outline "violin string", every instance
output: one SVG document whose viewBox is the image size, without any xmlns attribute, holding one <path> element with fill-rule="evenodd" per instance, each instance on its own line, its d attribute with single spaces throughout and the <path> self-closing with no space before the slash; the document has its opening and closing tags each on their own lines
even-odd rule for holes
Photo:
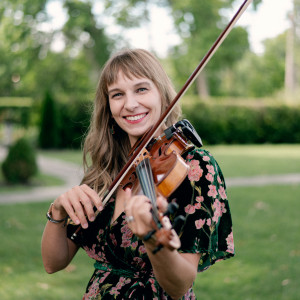
<svg viewBox="0 0 300 300">
<path fill-rule="evenodd" d="M 157 208 L 156 203 L 156 192 L 155 194 L 153 175 L 151 167 L 149 158 L 146 158 L 140 162 L 136 169 L 137 173 L 143 192 L 150 200 L 152 205 L 152 211 L 153 219 L 158 226 L 159 222 L 159 217 Z"/>
</svg>

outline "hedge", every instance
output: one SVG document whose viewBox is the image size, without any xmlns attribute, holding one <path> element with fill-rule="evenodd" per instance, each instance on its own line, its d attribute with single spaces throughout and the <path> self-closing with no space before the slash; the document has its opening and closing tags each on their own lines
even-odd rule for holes
<svg viewBox="0 0 300 300">
<path fill-rule="evenodd" d="M 210 144 L 237 144 L 270 143 L 300 143 L 300 105 L 276 105 L 264 104 L 254 105 L 250 102 L 246 105 L 220 103 L 214 102 L 209 102 L 205 103 L 201 102 L 195 102 L 183 108 L 184 116 L 191 122 L 205 143 Z"/>
</svg>

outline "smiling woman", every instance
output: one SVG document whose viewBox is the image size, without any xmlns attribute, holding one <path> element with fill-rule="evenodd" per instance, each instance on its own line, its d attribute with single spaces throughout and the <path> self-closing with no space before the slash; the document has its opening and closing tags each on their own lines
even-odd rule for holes
<svg viewBox="0 0 300 300">
<path fill-rule="evenodd" d="M 173 299 L 195 299 L 193 284 L 198 271 L 204 271 L 216 262 L 232 257 L 234 253 L 234 249 L 231 216 L 225 188 L 225 182 L 220 167 L 209 152 L 192 145 L 186 149 L 181 158 L 186 165 L 185 173 L 178 188 L 166 199 L 153 188 L 151 193 L 135 194 L 128 188 L 124 189 L 119 186 L 114 194 L 106 202 L 102 200 L 111 184 L 127 161 L 130 150 L 135 150 L 133 146 L 161 117 L 174 98 L 175 92 L 169 79 L 159 62 L 153 55 L 142 49 L 122 51 L 113 55 L 102 70 L 97 90 L 91 124 L 84 145 L 85 173 L 81 184 L 62 194 L 51 204 L 47 215 L 48 221 L 45 228 L 42 240 L 42 255 L 45 268 L 48 273 L 56 272 L 66 267 L 75 255 L 79 248 L 83 248 L 90 257 L 95 260 L 95 270 L 88 284 L 83 299 Z M 180 115 L 180 108 L 176 106 L 155 135 L 164 134 L 163 129 L 177 122 Z M 175 220 L 180 216 L 184 221 L 181 231 L 177 233 L 171 226 L 170 219 Z M 167 204 L 177 198 L 178 210 L 166 212 Z M 148 164 L 149 171 L 143 179 L 151 177 L 151 164 Z M 171 218 L 163 217 L 164 212 Z M 157 227 L 157 219 L 161 220 Z M 154 214 L 158 209 L 160 213 Z"/>
</svg>

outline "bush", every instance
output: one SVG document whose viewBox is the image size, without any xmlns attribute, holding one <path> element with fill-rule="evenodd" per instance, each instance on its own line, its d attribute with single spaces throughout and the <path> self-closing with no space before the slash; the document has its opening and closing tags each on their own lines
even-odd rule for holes
<svg viewBox="0 0 300 300">
<path fill-rule="evenodd" d="M 44 100 L 42 104 L 41 113 L 41 119 L 39 137 L 39 146 L 43 149 L 54 149 L 59 147 L 60 141 L 59 129 L 60 125 L 60 119 L 59 112 L 57 108 L 57 105 L 50 92 L 46 92 Z"/>
<path fill-rule="evenodd" d="M 193 125 L 198 133 L 206 144 L 244 144 L 267 143 L 300 143 L 300 106 L 296 105 L 292 106 L 283 104 L 279 105 L 265 104 L 261 103 L 256 105 L 250 101 L 241 105 L 238 103 L 225 103 L 213 101 L 206 103 L 197 101 L 183 107 L 183 111 L 186 117 Z"/>
<path fill-rule="evenodd" d="M 35 152 L 31 145 L 26 139 L 23 138 L 18 140 L 15 144 L 10 147 L 8 154 L 2 165 L 3 174 L 7 182 L 12 184 L 21 183 L 27 183 L 31 177 L 37 173 L 38 169 L 37 165 Z"/>
</svg>

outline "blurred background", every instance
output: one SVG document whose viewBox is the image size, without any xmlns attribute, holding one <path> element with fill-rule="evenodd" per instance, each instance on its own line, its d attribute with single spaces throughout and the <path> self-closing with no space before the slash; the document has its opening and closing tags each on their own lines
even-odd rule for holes
<svg viewBox="0 0 300 300">
<path fill-rule="evenodd" d="M 160 59 L 177 90 L 181 88 L 243 1 L 239 0 L 162 0 L 120 0 L 0 0 L 0 230 L 1 234 L 0 255 L 0 299 L 80 299 L 93 268 L 92 263 L 82 254 L 63 272 L 53 275 L 45 275 L 40 256 L 40 240 L 45 222 L 45 212 L 53 198 L 68 187 L 79 183 L 81 171 L 81 144 L 88 125 L 97 83 L 102 66 L 112 53 L 124 47 L 137 47 L 149 49 Z M 198 277 L 195 287 L 199 298 L 217 299 L 300 299 L 300 289 L 297 283 L 300 277 L 300 240 L 296 232 L 299 227 L 298 214 L 299 209 L 300 139 L 300 0 L 254 0 L 203 71 L 181 101 L 184 117 L 191 121 L 208 149 L 215 155 L 228 181 L 228 191 L 234 220 L 237 255 L 235 259 L 220 263 Z"/>
</svg>

